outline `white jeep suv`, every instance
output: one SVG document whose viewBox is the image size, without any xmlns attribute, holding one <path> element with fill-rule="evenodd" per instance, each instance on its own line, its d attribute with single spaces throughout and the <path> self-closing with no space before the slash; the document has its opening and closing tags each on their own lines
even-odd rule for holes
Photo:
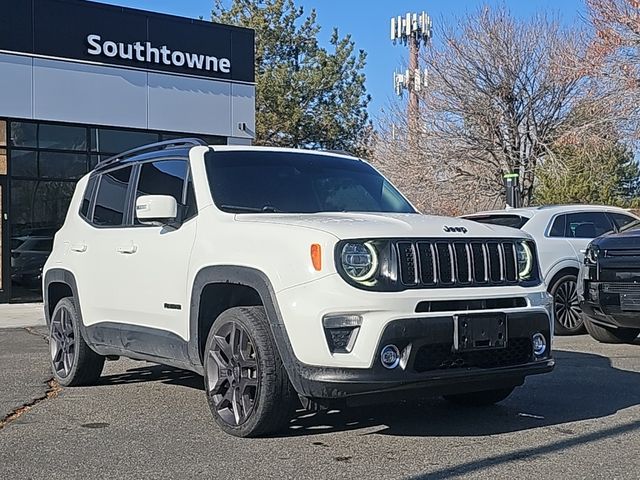
<svg viewBox="0 0 640 480">
<path fill-rule="evenodd" d="M 98 382 L 105 358 L 122 356 L 175 366 L 203 374 L 206 393 L 214 418 L 224 431 L 239 436 L 262 435 L 285 427 L 297 405 L 318 407 L 395 399 L 411 395 L 442 395 L 454 402 L 483 405 L 503 400 L 529 375 L 551 371 L 552 309 L 540 276 L 535 245 L 529 236 L 515 230 L 451 218 L 423 216 L 376 170 L 362 160 L 342 154 L 282 149 L 201 145 L 199 141 L 187 139 L 156 144 L 127 152 L 102 163 L 79 181 L 64 226 L 57 234 L 44 273 L 45 311 L 50 328 L 51 362 L 55 377 L 64 386 Z"/>
<path fill-rule="evenodd" d="M 566 335 L 584 333 L 584 322 L 577 292 L 577 276 L 583 264 L 585 250 L 590 241 L 602 235 L 618 231 L 625 226 L 637 220 L 635 216 L 622 208 L 602 206 L 578 205 L 560 205 L 552 206 L 532 207 L 480 212 L 462 217 L 486 224 L 506 226 L 520 229 L 533 237 L 538 248 L 541 272 L 550 293 L 554 297 L 555 334 Z"/>
</svg>

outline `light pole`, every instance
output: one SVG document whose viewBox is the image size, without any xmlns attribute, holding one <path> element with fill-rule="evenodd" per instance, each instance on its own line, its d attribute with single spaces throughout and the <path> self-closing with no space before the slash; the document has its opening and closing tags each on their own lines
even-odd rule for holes
<svg viewBox="0 0 640 480">
<path fill-rule="evenodd" d="M 409 46 L 409 69 L 404 73 L 394 73 L 394 85 L 397 96 L 402 96 L 405 89 L 409 92 L 408 111 L 408 123 L 410 132 L 414 131 L 416 121 L 419 115 L 419 92 L 426 83 L 426 71 L 422 72 L 419 67 L 419 55 L 420 47 L 427 44 L 432 36 L 432 21 L 425 11 L 420 13 L 408 13 L 404 16 L 392 17 L 391 22 L 391 39 L 395 44 L 399 42 Z"/>
</svg>

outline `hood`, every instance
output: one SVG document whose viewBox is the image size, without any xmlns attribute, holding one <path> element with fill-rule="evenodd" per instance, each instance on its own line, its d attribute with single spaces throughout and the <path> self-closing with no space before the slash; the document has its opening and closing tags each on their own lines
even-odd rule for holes
<svg viewBox="0 0 640 480">
<path fill-rule="evenodd" d="M 291 214 L 236 214 L 236 220 L 242 222 L 250 222 L 287 225 L 319 230 L 333 235 L 340 239 L 375 238 L 431 237 L 452 238 L 530 238 L 530 236 L 519 230 L 507 227 L 484 224 L 464 219 L 416 214 L 366 213 L 337 213 Z"/>
<path fill-rule="evenodd" d="M 640 250 L 640 228 L 635 228 L 625 232 L 607 235 L 597 238 L 592 241 L 591 245 L 596 246 L 602 250 Z"/>
</svg>

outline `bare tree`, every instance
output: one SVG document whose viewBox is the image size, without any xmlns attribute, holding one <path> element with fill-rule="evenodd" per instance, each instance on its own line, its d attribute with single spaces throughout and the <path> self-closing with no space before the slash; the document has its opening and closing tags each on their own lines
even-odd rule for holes
<svg viewBox="0 0 640 480">
<path fill-rule="evenodd" d="M 519 173 L 522 205 L 532 202 L 536 168 L 542 162 L 562 162 L 554 154 L 553 145 L 559 142 L 568 143 L 586 133 L 597 134 L 600 124 L 610 126 L 619 115 L 600 87 L 583 67 L 585 52 L 582 32 L 562 28 L 556 20 L 541 15 L 525 21 L 515 19 L 506 8 L 483 8 L 453 24 L 440 24 L 435 46 L 425 51 L 422 60 L 428 71 L 428 86 L 422 93 L 420 131 L 409 139 L 401 134 L 406 131 L 400 110 L 388 112 L 381 130 L 382 146 L 377 148 L 378 157 L 391 150 L 401 153 L 405 166 L 400 160 L 395 177 L 405 175 L 412 179 L 419 179 L 428 192 L 439 192 L 439 200 L 428 202 L 434 211 L 465 211 L 504 205 L 503 174 Z M 388 167 L 386 172 L 394 179 L 393 169 Z"/>
</svg>

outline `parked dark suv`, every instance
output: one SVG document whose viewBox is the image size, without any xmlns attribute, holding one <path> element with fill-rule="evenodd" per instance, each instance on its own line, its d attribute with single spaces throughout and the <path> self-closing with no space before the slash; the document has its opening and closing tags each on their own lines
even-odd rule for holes
<svg viewBox="0 0 640 480">
<path fill-rule="evenodd" d="M 586 251 L 584 265 L 580 276 L 578 292 L 583 312 L 590 318 L 585 319 L 585 326 L 592 337 L 601 342 L 608 343 L 630 343 L 640 334 L 640 221 L 636 221 L 626 227 L 619 233 L 598 237 L 590 243 Z"/>
</svg>

